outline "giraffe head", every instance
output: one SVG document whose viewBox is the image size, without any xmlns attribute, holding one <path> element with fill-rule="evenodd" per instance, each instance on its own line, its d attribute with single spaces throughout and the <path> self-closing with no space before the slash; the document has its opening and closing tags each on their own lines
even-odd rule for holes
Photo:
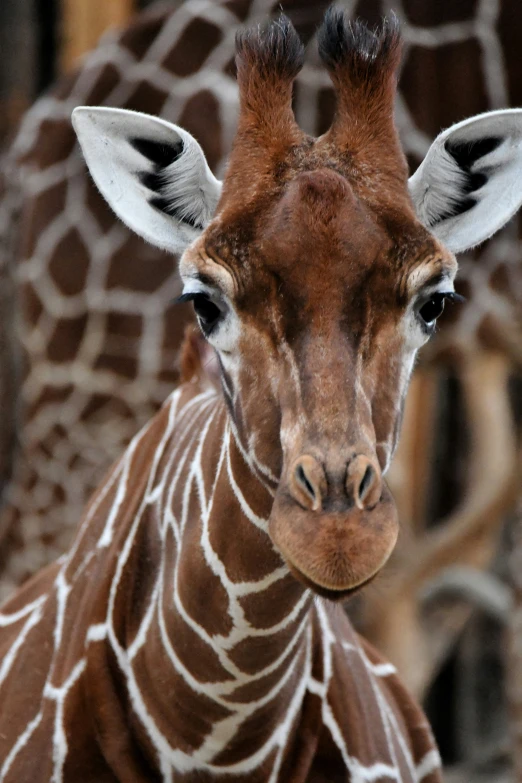
<svg viewBox="0 0 522 783">
<path fill-rule="evenodd" d="M 269 523 L 271 538 L 296 576 L 320 593 L 339 598 L 370 580 L 382 568 L 393 548 L 399 531 L 394 504 L 383 478 L 397 442 L 403 403 L 417 350 L 429 339 L 446 300 L 452 298 L 456 262 L 449 248 L 461 250 L 486 238 L 518 208 L 522 197 L 501 191 L 519 175 L 510 141 L 522 122 L 509 111 L 467 121 L 440 135 L 408 188 L 407 169 L 392 118 L 400 42 L 396 21 L 386 22 L 376 34 L 330 10 L 319 33 L 319 50 L 337 91 L 338 111 L 330 131 L 316 140 L 304 134 L 296 124 L 291 107 L 293 81 L 303 62 L 303 47 L 290 23 L 284 18 L 262 30 L 248 31 L 237 38 L 237 62 L 240 108 L 237 133 L 223 185 L 212 176 L 199 145 L 187 132 L 162 120 L 121 110 L 84 108 L 75 111 L 74 122 L 92 175 L 116 213 L 132 228 L 153 243 L 182 255 L 180 266 L 185 300 L 192 300 L 202 332 L 218 355 L 225 398 L 238 436 L 259 474 L 274 480 L 275 497 Z"/>
</svg>

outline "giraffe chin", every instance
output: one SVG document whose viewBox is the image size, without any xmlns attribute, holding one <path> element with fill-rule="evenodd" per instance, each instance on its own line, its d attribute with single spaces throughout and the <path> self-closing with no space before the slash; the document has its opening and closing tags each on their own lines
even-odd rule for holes
<svg viewBox="0 0 522 783">
<path fill-rule="evenodd" d="M 386 563 L 396 544 L 399 529 L 397 511 L 389 489 L 383 484 L 383 493 L 377 505 L 370 510 L 360 510 L 352 506 L 345 511 L 335 511 L 330 513 L 309 511 L 298 506 L 283 489 L 278 491 L 269 521 L 269 531 L 272 539 L 294 576 L 306 586 L 322 597 L 332 600 L 342 600 L 372 580 Z"/>
</svg>

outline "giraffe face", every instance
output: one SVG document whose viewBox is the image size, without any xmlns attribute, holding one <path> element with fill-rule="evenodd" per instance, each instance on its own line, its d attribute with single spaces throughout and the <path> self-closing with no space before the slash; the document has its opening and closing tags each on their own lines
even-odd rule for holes
<svg viewBox="0 0 522 783">
<path fill-rule="evenodd" d="M 452 296 L 456 261 L 415 219 L 408 208 L 387 211 L 367 204 L 358 193 L 357 184 L 331 168 L 308 169 L 301 158 L 301 170 L 292 172 L 267 201 L 265 193 L 245 210 L 225 203 L 199 240 L 184 254 L 181 264 L 185 298 L 193 300 L 202 331 L 219 356 L 225 397 L 240 438 L 258 463 L 266 465 L 279 479 L 270 525 L 271 537 L 296 575 L 326 595 L 340 597 L 373 577 L 390 554 L 397 536 L 397 520 L 393 501 L 382 479 L 396 444 L 405 395 L 416 352 L 432 333 L 445 296 Z M 308 160 L 312 166 L 318 152 L 310 147 Z"/>
</svg>

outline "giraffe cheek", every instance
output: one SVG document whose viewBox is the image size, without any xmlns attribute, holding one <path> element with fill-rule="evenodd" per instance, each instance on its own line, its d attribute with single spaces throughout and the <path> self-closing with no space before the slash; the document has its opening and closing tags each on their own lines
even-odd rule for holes
<svg viewBox="0 0 522 783">
<path fill-rule="evenodd" d="M 283 487 L 278 490 L 269 522 L 269 531 L 274 543 L 296 577 L 321 595 L 334 598 L 352 591 L 371 580 L 385 564 L 394 549 L 398 534 L 398 519 L 395 504 L 388 488 L 384 483 L 381 498 L 374 508 L 367 510 L 352 507 L 345 512 L 321 513 L 306 510 L 297 505 Z"/>
</svg>

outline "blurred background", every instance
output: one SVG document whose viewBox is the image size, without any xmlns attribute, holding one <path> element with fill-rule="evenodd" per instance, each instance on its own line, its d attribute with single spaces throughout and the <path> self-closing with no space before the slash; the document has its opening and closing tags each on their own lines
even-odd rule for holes
<svg viewBox="0 0 522 783">
<path fill-rule="evenodd" d="M 310 40 L 328 3 L 299 0 L 191 0 L 155 3 L 132 0 L 2 0 L 0 7 L 0 555 L 0 598 L 67 548 L 84 503 L 104 471 L 136 431 L 151 416 L 177 382 L 179 349 L 191 308 L 171 305 L 179 289 L 175 261 L 134 238 L 110 213 L 87 176 L 69 121 L 72 108 L 82 104 L 119 106 L 158 114 L 187 128 L 199 140 L 215 173 L 221 174 L 234 131 L 237 108 L 233 57 L 236 28 L 260 22 L 284 8 L 305 40 Z M 346 607 L 354 622 L 394 663 L 428 711 L 452 781 L 522 781 L 522 514 L 520 449 L 522 337 L 522 249 L 518 218 L 478 251 L 461 257 L 458 287 L 467 302 L 444 313 L 438 332 L 420 358 L 409 395 L 400 448 L 389 476 L 401 512 L 401 536 L 394 559 L 376 581 Z M 522 105 L 522 7 L 518 0 L 345 0 L 348 11 L 373 23 L 393 9 L 403 23 L 404 51 L 396 118 L 413 173 L 436 134 L 449 125 L 481 111 Z M 333 93 L 311 42 L 294 97 L 296 115 L 304 130 L 318 134 L 328 127 L 334 111 Z"/>
</svg>

